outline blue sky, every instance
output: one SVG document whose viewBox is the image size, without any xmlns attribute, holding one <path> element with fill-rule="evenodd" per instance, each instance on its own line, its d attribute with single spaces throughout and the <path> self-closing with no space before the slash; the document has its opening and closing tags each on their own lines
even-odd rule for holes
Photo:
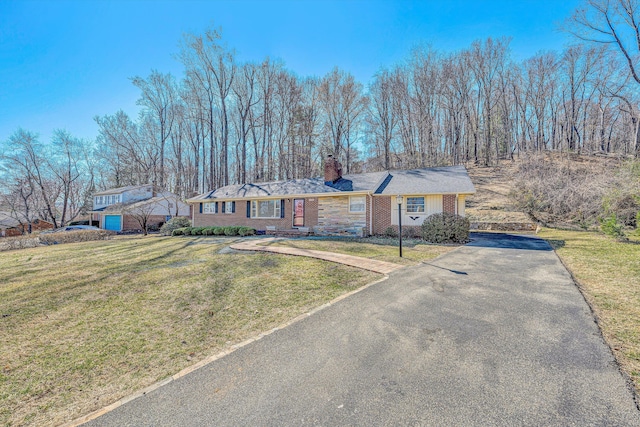
<svg viewBox="0 0 640 427">
<path fill-rule="evenodd" d="M 140 108 L 135 105 L 139 94 L 128 78 L 138 75 L 145 77 L 154 69 L 181 77 L 183 66 L 175 59 L 182 35 L 187 32 L 202 33 L 208 26 L 222 27 L 224 42 L 236 51 L 240 61 L 260 61 L 267 56 L 284 61 L 286 67 L 301 76 L 322 76 L 336 66 L 349 72 L 366 85 L 380 67 L 390 66 L 406 58 L 412 47 L 427 43 L 439 51 L 448 52 L 469 47 L 473 40 L 505 36 L 512 38 L 511 46 L 513 59 L 520 60 L 544 50 L 559 50 L 572 41 L 568 35 L 558 31 L 558 26 L 578 4 L 579 0 L 482 0 L 362 1 L 358 0 L 324 1 L 194 1 L 109 1 L 105 0 L 71 1 L 54 0 L 26 1 L 0 0 L 0 141 L 4 141 L 19 127 L 39 133 L 41 141 L 47 142 L 55 129 L 64 129 L 81 138 L 92 139 L 98 134 L 93 116 L 114 113 L 121 108 L 135 118 Z"/>
</svg>

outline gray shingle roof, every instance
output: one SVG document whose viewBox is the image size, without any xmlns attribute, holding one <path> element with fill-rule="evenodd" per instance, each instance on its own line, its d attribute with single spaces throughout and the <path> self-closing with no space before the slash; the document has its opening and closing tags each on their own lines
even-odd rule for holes
<svg viewBox="0 0 640 427">
<path fill-rule="evenodd" d="M 117 194 L 123 193 L 123 192 L 152 186 L 152 184 L 146 184 L 142 185 L 132 185 L 121 187 L 108 189 L 103 191 L 101 191 L 94 193 L 94 196 L 104 195 Z"/>
<path fill-rule="evenodd" d="M 442 167 L 407 170 L 390 171 L 391 178 L 386 186 L 382 186 L 376 190 L 376 194 L 392 195 L 405 194 L 471 194 L 475 193 L 475 189 L 464 166 L 452 166 L 448 167 Z"/>
<path fill-rule="evenodd" d="M 465 194 L 476 193 L 464 166 L 459 166 L 437 168 L 419 169 L 404 171 L 389 171 L 345 175 L 334 186 L 326 185 L 322 178 L 309 178 L 261 183 L 228 185 L 192 198 L 191 201 L 214 199 L 236 199 L 290 196 L 312 194 L 326 194 L 350 192 L 371 192 L 377 194 L 432 194 L 455 193 Z"/>
<path fill-rule="evenodd" d="M 288 196 L 310 194 L 321 194 L 340 193 L 344 191 L 339 188 L 344 188 L 349 187 L 351 191 L 374 191 L 387 174 L 386 170 L 385 172 L 379 172 L 360 174 L 344 175 L 341 181 L 343 185 L 336 188 L 325 184 L 322 178 L 309 178 L 262 183 L 248 184 L 240 184 L 225 186 L 211 192 L 204 193 L 193 198 L 190 200 L 223 199 L 254 198 Z"/>
<path fill-rule="evenodd" d="M 20 223 L 17 219 L 13 218 L 10 213 L 6 212 L 0 212 L 0 228 L 10 228 L 17 227 L 21 224 Z"/>
</svg>

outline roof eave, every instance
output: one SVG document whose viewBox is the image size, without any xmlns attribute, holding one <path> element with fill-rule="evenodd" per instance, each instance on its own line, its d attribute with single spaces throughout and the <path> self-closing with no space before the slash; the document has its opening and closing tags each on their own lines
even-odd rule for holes
<svg viewBox="0 0 640 427">
<path fill-rule="evenodd" d="M 325 197 L 345 196 L 356 195 L 365 195 L 374 193 L 370 190 L 360 190 L 356 191 L 341 191 L 318 193 L 304 193 L 281 195 L 250 196 L 248 197 L 217 197 L 198 199 L 194 198 L 185 200 L 187 204 L 217 201 L 222 201 L 255 200 L 272 199 L 295 198 Z"/>
</svg>

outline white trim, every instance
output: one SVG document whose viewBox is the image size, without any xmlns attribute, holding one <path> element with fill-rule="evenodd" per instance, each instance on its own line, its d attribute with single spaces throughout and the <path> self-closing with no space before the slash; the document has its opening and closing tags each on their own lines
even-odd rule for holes
<svg viewBox="0 0 640 427">
<path fill-rule="evenodd" d="M 203 202 L 203 209 L 202 213 L 203 215 L 206 214 L 206 215 L 215 214 L 215 202 Z"/>
<path fill-rule="evenodd" d="M 281 215 L 282 215 L 281 211 L 282 207 L 281 204 L 280 199 L 250 199 L 251 204 L 250 219 L 281 219 Z M 258 216 L 259 213 L 258 202 L 269 202 L 274 201 L 274 216 L 270 216 L 266 217 Z M 254 211 L 255 213 L 256 216 L 254 216 Z"/>
<path fill-rule="evenodd" d="M 403 199 L 404 208 L 406 215 L 410 214 L 417 215 L 426 215 L 426 203 L 425 196 L 404 196 Z M 422 200 L 422 211 L 409 211 L 408 207 L 409 203 L 408 202 L 410 198 L 413 199 L 417 199 L 421 198 Z M 412 206 L 420 206 L 420 204 L 412 204 Z"/>
</svg>

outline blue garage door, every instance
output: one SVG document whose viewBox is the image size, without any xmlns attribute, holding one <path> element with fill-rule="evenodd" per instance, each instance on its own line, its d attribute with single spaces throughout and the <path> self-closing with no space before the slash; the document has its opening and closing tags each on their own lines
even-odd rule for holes
<svg viewBox="0 0 640 427">
<path fill-rule="evenodd" d="M 121 231 L 121 216 L 117 215 L 105 215 L 104 220 L 103 228 L 107 230 L 117 231 Z"/>
</svg>

